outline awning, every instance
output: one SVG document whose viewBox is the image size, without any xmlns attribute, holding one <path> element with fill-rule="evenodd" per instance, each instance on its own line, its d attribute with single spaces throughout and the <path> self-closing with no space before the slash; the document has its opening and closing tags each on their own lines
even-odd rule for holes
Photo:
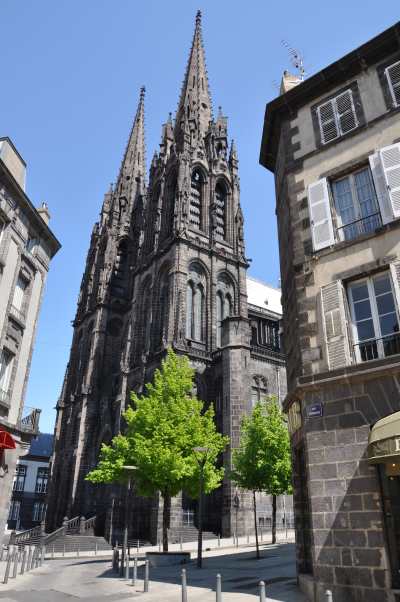
<svg viewBox="0 0 400 602">
<path fill-rule="evenodd" d="M 369 435 L 368 450 L 368 461 L 374 464 L 379 463 L 400 462 L 400 412 L 396 412 L 378 421 L 373 427 Z"/>
<path fill-rule="evenodd" d="M 16 445 L 14 440 L 10 433 L 0 428 L 0 449 L 15 449 Z"/>
</svg>

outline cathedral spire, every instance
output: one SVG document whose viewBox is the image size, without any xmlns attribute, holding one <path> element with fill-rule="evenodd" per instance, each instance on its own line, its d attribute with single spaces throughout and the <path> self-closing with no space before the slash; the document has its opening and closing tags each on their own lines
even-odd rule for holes
<svg viewBox="0 0 400 602">
<path fill-rule="evenodd" d="M 121 166 L 117 184 L 117 189 L 126 188 L 129 182 L 128 188 L 131 190 L 135 181 L 140 182 L 139 186 L 143 191 L 145 179 L 146 171 L 145 144 L 144 111 L 144 107 L 145 87 L 143 86 L 140 91 L 139 102 L 127 145 Z"/>
<path fill-rule="evenodd" d="M 182 124 L 185 120 L 189 121 L 190 130 L 196 129 L 199 133 L 204 135 L 208 128 L 212 115 L 211 99 L 208 80 L 202 36 L 201 19 L 201 13 L 199 10 L 196 16 L 195 29 L 190 53 L 177 111 L 176 119 L 175 132 L 183 128 Z"/>
</svg>

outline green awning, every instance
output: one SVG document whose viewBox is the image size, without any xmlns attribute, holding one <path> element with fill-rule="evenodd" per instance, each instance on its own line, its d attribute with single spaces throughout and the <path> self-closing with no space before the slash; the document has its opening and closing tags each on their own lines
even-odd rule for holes
<svg viewBox="0 0 400 602">
<path fill-rule="evenodd" d="M 396 412 L 378 421 L 373 427 L 369 435 L 368 450 L 368 461 L 373 464 L 380 463 L 387 463 L 391 462 L 400 463 L 400 412 Z"/>
</svg>

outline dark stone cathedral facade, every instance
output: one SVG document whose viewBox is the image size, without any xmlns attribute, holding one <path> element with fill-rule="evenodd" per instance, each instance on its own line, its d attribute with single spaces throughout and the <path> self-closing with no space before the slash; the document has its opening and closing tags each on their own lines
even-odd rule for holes
<svg viewBox="0 0 400 602">
<path fill-rule="evenodd" d="M 229 470 L 231 448 L 237 447 L 241 419 L 255 400 L 266 394 L 274 394 L 283 399 L 286 391 L 285 365 L 279 336 L 280 304 L 268 303 L 269 296 L 279 299 L 280 292 L 246 277 L 248 262 L 245 255 L 243 216 L 240 203 L 237 151 L 233 142 L 228 144 L 227 119 L 220 111 L 214 120 L 202 39 L 201 17 L 198 12 L 192 45 L 175 120 L 170 119 L 163 125 L 160 151 L 153 156 L 147 183 L 145 161 L 144 120 L 144 89 L 140 95 L 140 100 L 116 184 L 105 195 L 99 219 L 93 230 L 79 297 L 70 357 L 57 410 L 51 484 L 48 501 L 47 530 L 59 527 L 65 517 L 97 515 L 98 531 L 109 530 L 111 519 L 115 533 L 121 525 L 126 492 L 117 486 L 95 486 L 85 481 L 86 474 L 96 465 L 101 444 L 108 443 L 123 427 L 122 413 L 130 402 L 130 391 L 142 392 L 170 345 L 177 353 L 187 355 L 196 371 L 195 383 L 196 393 L 206 404 L 214 404 L 217 427 L 230 437 L 231 444 L 223 460 Z M 251 524 L 250 496 L 237 490 L 227 477 L 221 488 L 206 500 L 205 529 L 225 535 L 246 530 Z M 129 536 L 155 541 L 161 520 L 160 501 L 145 499 L 132 495 L 129 504 L 130 519 Z M 172 502 L 171 532 L 178 532 L 196 522 L 196 504 L 183 494 Z M 248 300 L 248 283 L 255 294 Z M 268 514 L 268 501 L 260 506 Z"/>
</svg>

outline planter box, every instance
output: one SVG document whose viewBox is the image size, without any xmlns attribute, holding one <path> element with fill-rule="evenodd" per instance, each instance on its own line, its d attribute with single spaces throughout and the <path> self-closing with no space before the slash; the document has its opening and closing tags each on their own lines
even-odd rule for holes
<svg viewBox="0 0 400 602">
<path fill-rule="evenodd" d="M 185 564 L 189 562 L 191 558 L 190 552 L 147 552 L 146 557 L 149 561 L 150 566 L 155 567 L 159 567 Z"/>
</svg>

